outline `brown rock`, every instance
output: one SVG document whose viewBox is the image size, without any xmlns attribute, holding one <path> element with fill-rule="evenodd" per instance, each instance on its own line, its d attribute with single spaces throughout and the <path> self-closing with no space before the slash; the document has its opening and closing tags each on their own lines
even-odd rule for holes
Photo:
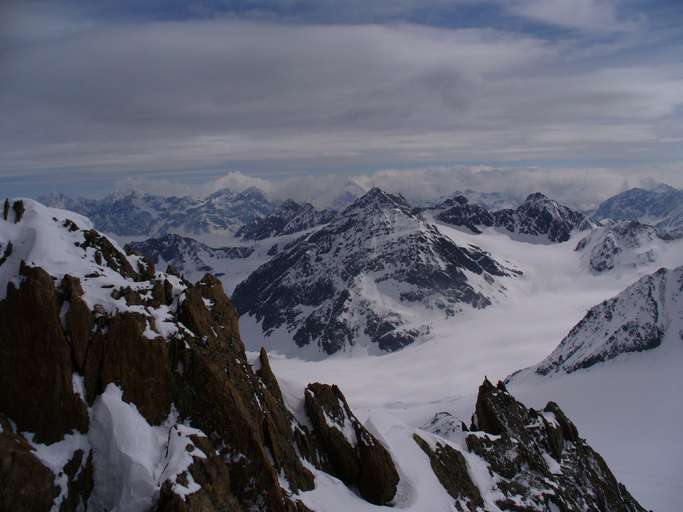
<svg viewBox="0 0 683 512">
<path fill-rule="evenodd" d="M 50 510 L 54 500 L 59 494 L 59 490 L 54 484 L 54 475 L 50 469 L 43 465 L 33 453 L 32 448 L 23 437 L 12 432 L 10 424 L 5 416 L 0 413 L 0 510 L 10 512 L 44 512 Z"/>
<path fill-rule="evenodd" d="M 150 340 L 143 335 L 146 325 L 146 318 L 138 313 L 122 312 L 107 320 L 106 327 L 94 337 L 92 347 L 88 354 L 85 377 L 86 394 L 91 405 L 97 395 L 103 391 L 107 384 L 114 383 L 121 387 L 124 401 L 134 404 L 149 423 L 158 425 L 165 420 L 170 412 L 172 397 L 172 379 L 168 343 L 161 338 Z"/>
<path fill-rule="evenodd" d="M 0 303 L 0 410 L 13 420 L 21 431 L 35 432 L 37 442 L 50 443 L 62 439 L 65 433 L 73 429 L 83 432 L 88 430 L 88 418 L 86 406 L 78 395 L 73 392 L 72 375 L 74 371 L 70 346 L 62 328 L 59 316 L 59 302 L 52 278 L 43 269 L 27 266 L 21 262 L 20 274 L 25 277 L 19 289 L 10 284 L 6 299 Z"/>
<path fill-rule="evenodd" d="M 314 432 L 329 462 L 329 470 L 336 476 L 349 485 L 358 487 L 361 496 L 371 503 L 382 505 L 391 501 L 396 493 L 399 476 L 389 453 L 373 435 L 362 425 L 351 411 L 343 395 L 337 386 L 314 383 L 305 388 L 305 406 L 306 412 L 313 425 Z"/>
<path fill-rule="evenodd" d="M 61 287 L 63 299 L 70 304 L 65 316 L 65 332 L 72 349 L 72 355 L 76 369 L 80 374 L 84 374 L 86 356 L 93 325 L 93 315 L 85 302 L 82 298 L 83 292 L 80 280 L 67 274 L 63 278 Z"/>
<path fill-rule="evenodd" d="M 444 488 L 456 501 L 458 510 L 463 504 L 470 511 L 474 512 L 479 507 L 483 507 L 484 503 L 480 491 L 470 477 L 465 457 L 457 450 L 446 444 L 437 443 L 434 449 L 423 439 L 415 433 L 413 438 L 423 451 L 428 455 L 432 469 Z"/>
</svg>

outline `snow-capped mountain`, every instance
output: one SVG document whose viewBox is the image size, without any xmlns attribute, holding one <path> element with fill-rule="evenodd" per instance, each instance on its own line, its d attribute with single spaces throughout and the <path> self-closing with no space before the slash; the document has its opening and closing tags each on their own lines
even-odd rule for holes
<svg viewBox="0 0 683 512">
<path fill-rule="evenodd" d="M 683 251 L 683 241 L 663 233 L 654 227 L 635 221 L 615 221 L 606 224 L 594 230 L 578 243 L 576 250 L 581 253 L 587 267 L 593 272 L 597 274 L 609 271 L 628 271 L 642 267 L 647 267 L 657 264 L 668 263 L 666 256 L 670 251 Z"/>
<path fill-rule="evenodd" d="M 595 212 L 594 217 L 598 219 L 631 220 L 638 220 L 644 223 L 651 224 L 660 229 L 672 232 L 683 230 L 683 191 L 664 184 L 661 184 L 650 190 L 639 188 L 629 189 L 608 199 L 601 203 Z"/>
<path fill-rule="evenodd" d="M 410 343 L 429 330 L 424 311 L 440 311 L 444 315 L 454 315 L 465 307 L 482 308 L 491 304 L 505 289 L 499 278 L 517 273 L 500 264 L 489 254 L 474 246 L 460 247 L 416 214 L 404 198 L 373 188 L 336 217 L 330 224 L 287 245 L 270 261 L 260 267 L 235 289 L 233 299 L 244 322 L 254 321 L 267 338 L 273 336 L 269 344 L 281 351 L 289 349 L 278 336 L 279 329 L 299 347 L 309 347 L 314 352 L 332 353 L 359 345 L 382 351 L 396 350 Z"/>
<path fill-rule="evenodd" d="M 540 375 L 561 372 L 569 373 L 592 366 L 598 363 L 619 357 L 630 352 L 639 352 L 655 349 L 661 345 L 665 340 L 669 343 L 683 343 L 683 266 L 671 270 L 663 268 L 652 274 L 642 278 L 615 297 L 592 308 L 550 355 L 534 369 Z"/>
<path fill-rule="evenodd" d="M 309 229 L 329 222 L 337 213 L 333 210 L 319 210 L 309 203 L 300 204 L 292 200 L 285 200 L 275 211 L 263 217 L 256 218 L 242 226 L 234 235 L 245 240 L 258 240 L 305 231 Z"/>
<path fill-rule="evenodd" d="M 606 510 L 617 512 L 644 511 L 558 406 L 549 402 L 540 413 L 517 402 L 500 383 L 496 388 L 487 380 L 480 386 L 471 426 L 463 430 L 437 433 L 414 428 L 387 414 L 361 422 L 338 387 L 314 382 L 299 390 L 281 387 L 264 349 L 250 359 L 245 352 L 235 310 L 216 278 L 208 274 L 194 285 L 173 274 L 158 272 L 145 258 L 125 253 L 114 241 L 93 229 L 87 217 L 27 201 L 7 201 L 0 222 L 0 457 L 3 462 L 0 508 L 7 510 L 169 512 L 266 510 L 270 512 L 369 512 L 382 505 L 414 510 L 478 510 L 496 512 L 522 507 L 528 510 Z"/>
<path fill-rule="evenodd" d="M 482 206 L 472 202 L 463 195 L 456 196 L 440 203 L 430 210 L 437 221 L 456 226 L 465 227 L 478 234 L 480 228 L 493 227 L 499 228 L 529 241 L 536 242 L 544 241 L 555 242 L 563 242 L 568 240 L 574 231 L 581 231 L 598 227 L 598 223 L 585 215 L 555 201 L 540 193 L 532 193 L 517 209 L 504 209 L 491 212 Z"/>
<path fill-rule="evenodd" d="M 597 227 L 598 223 L 585 215 L 555 201 L 540 193 L 532 193 L 516 210 L 506 209 L 494 212 L 494 220 L 495 226 L 503 228 L 512 233 L 540 237 L 546 237 L 549 242 L 563 242 L 569 240 L 572 231 L 581 231 Z"/>
<path fill-rule="evenodd" d="M 159 236 L 168 233 L 188 234 L 192 236 L 215 233 L 231 234 L 245 224 L 267 215 L 273 211 L 274 206 L 259 189 L 251 188 L 238 193 L 225 189 L 216 192 L 202 199 L 198 199 L 187 196 L 179 197 L 174 196 L 168 197 L 135 192 L 125 193 L 113 193 L 101 199 L 73 199 L 61 194 L 47 196 L 40 199 L 45 205 L 68 209 L 89 217 L 97 229 L 115 235 L 124 237 L 135 236 Z"/>
</svg>

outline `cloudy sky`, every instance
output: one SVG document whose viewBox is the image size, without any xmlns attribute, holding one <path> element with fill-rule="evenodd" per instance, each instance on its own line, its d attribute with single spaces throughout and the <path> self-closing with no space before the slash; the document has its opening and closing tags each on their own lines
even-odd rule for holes
<svg viewBox="0 0 683 512">
<path fill-rule="evenodd" d="M 302 182 L 302 176 L 329 177 L 380 175 L 405 180 L 493 170 L 499 183 L 515 184 L 520 176 L 550 175 L 554 182 L 590 190 L 589 182 L 610 183 L 614 189 L 645 180 L 663 180 L 683 187 L 683 1 L 674 0 L 118 0 L 37 2 L 5 0 L 0 8 L 0 186 L 11 194 L 36 195 L 52 189 L 97 196 L 132 180 L 193 185 L 236 171 L 246 178 Z"/>
</svg>

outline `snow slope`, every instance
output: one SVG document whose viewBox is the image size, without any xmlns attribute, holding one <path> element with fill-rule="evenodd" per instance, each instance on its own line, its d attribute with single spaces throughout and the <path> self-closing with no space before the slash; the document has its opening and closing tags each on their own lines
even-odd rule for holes
<svg viewBox="0 0 683 512">
<path fill-rule="evenodd" d="M 342 388 L 359 418 L 369 421 L 383 438 L 399 443 L 403 432 L 425 426 L 440 410 L 467 420 L 473 412 L 475 396 L 472 392 L 486 374 L 491 380 L 502 379 L 514 371 L 537 363 L 549 354 L 591 307 L 617 294 L 645 273 L 643 268 L 616 275 L 595 275 L 586 269 L 574 248 L 582 235 L 575 234 L 568 242 L 548 245 L 519 242 L 490 229 L 477 236 L 439 224 L 439 230 L 460 244 L 471 242 L 524 272 L 524 277 L 508 282 L 508 299 L 492 307 L 434 323 L 428 342 L 407 347 L 398 352 L 380 356 L 339 354 L 315 363 L 272 353 L 271 362 L 294 409 L 306 383 L 317 380 L 335 382 Z M 680 355 L 667 360 L 665 352 L 651 351 L 624 356 L 625 365 L 632 365 L 633 371 L 612 371 L 605 365 L 604 374 L 584 375 L 583 371 L 542 382 L 513 382 L 509 390 L 528 406 L 541 407 L 549 400 L 555 400 L 574 421 L 582 434 L 606 459 L 617 475 L 646 507 L 669 512 L 676 511 L 681 490 L 673 469 L 681 470 L 680 414 L 681 404 L 655 398 L 658 392 L 674 398 L 683 383 Z M 644 374 L 639 370 L 647 367 L 656 368 Z"/>
</svg>

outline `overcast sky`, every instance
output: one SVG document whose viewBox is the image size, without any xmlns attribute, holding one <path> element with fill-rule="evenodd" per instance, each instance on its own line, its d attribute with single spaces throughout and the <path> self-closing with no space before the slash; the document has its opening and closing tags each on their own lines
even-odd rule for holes
<svg viewBox="0 0 683 512">
<path fill-rule="evenodd" d="M 681 0 L 240 0 L 119 0 L 34 2 L 5 0 L 0 5 L 0 185 L 10 193 L 37 195 L 53 188 L 77 194 L 101 195 L 122 181 L 162 179 L 187 184 L 202 183 L 233 170 L 252 178 L 277 180 L 308 176 L 351 176 L 385 170 L 384 177 L 438 168 L 440 173 L 496 168 L 504 184 L 506 168 L 517 178 L 530 168 L 582 180 L 614 180 L 613 189 L 648 178 L 683 185 L 683 8 Z"/>
</svg>

